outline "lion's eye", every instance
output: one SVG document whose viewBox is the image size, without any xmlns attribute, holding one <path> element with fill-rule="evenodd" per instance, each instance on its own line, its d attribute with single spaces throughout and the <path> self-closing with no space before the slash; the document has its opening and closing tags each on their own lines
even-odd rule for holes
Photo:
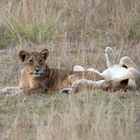
<svg viewBox="0 0 140 140">
<path fill-rule="evenodd" d="M 43 60 L 39 60 L 39 63 L 43 63 Z"/>
<path fill-rule="evenodd" d="M 29 63 L 32 64 L 33 64 L 33 60 L 29 60 Z"/>
</svg>

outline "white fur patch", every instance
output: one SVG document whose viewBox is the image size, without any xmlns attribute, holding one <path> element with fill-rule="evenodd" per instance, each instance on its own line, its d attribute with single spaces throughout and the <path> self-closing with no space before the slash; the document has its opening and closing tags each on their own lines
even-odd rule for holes
<svg viewBox="0 0 140 140">
<path fill-rule="evenodd" d="M 127 78 L 125 79 L 129 78 L 129 73 L 128 69 L 127 69 L 123 67 L 117 66 L 113 66 L 115 67 L 111 67 L 107 69 L 102 72 L 103 77 L 108 80 L 118 79 L 122 80 L 120 79 L 124 79 Z"/>
<path fill-rule="evenodd" d="M 73 71 L 85 71 L 85 68 L 81 67 L 83 66 L 77 65 L 75 67 L 74 65 Z"/>
</svg>

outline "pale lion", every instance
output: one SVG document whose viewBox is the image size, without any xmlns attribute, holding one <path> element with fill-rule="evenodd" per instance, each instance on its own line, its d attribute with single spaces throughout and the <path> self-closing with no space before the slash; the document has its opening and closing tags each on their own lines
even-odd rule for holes
<svg viewBox="0 0 140 140">
<path fill-rule="evenodd" d="M 76 68 L 80 68 L 81 71 L 90 71 L 96 73 L 97 73 L 104 78 L 104 80 L 92 81 L 94 80 L 81 79 L 76 81 L 72 84 L 71 88 L 66 88 L 62 90 L 62 92 L 73 93 L 79 92 L 78 91 L 86 88 L 95 89 L 111 90 L 115 91 L 119 89 L 128 90 L 126 89 L 134 90 L 138 90 L 140 87 L 140 73 L 138 68 L 134 62 L 127 56 L 122 57 L 118 65 L 112 65 L 112 64 L 109 58 L 109 54 L 114 51 L 109 47 L 108 46 L 105 50 L 105 56 L 107 65 L 107 69 L 105 70 L 101 73 L 97 70 L 93 68 L 91 68 L 85 69 L 80 66 L 75 66 Z"/>
</svg>

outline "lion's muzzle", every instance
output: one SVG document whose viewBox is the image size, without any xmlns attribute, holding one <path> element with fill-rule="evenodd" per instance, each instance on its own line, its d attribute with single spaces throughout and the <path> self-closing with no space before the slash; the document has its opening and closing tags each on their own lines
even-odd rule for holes
<svg viewBox="0 0 140 140">
<path fill-rule="evenodd" d="M 39 68 L 35 68 L 31 71 L 31 75 L 35 77 L 40 77 L 43 72 L 43 70 Z"/>
</svg>

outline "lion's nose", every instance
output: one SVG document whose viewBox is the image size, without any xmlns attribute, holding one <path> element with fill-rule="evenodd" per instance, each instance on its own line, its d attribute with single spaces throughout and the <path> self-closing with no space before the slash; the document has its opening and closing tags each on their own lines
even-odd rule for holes
<svg viewBox="0 0 140 140">
<path fill-rule="evenodd" d="M 33 69 L 38 73 L 40 69 L 38 68 Z"/>
</svg>

